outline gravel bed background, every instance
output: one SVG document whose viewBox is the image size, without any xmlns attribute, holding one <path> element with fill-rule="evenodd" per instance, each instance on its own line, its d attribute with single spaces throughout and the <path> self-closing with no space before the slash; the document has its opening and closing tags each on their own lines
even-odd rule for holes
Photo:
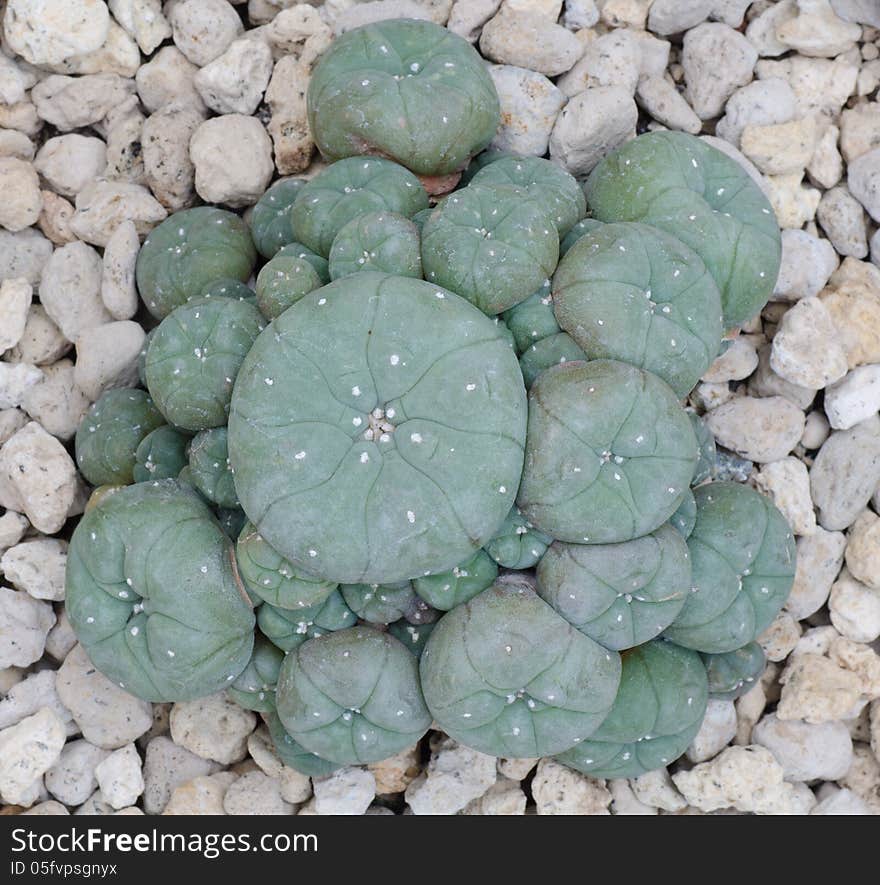
<svg viewBox="0 0 880 885">
<path fill-rule="evenodd" d="M 880 0 L 333 0 L 310 4 L 271 0 L 0 0 L 0 578 L 0 814 L 340 814 L 387 813 L 543 814 L 880 814 L 880 229 Z M 712 366 L 690 398 L 718 439 L 721 477 L 750 483 L 771 496 L 798 535 L 798 570 L 790 601 L 760 640 L 770 661 L 762 681 L 736 702 L 711 701 L 703 727 L 685 756 L 668 770 L 604 783 L 545 760 L 498 760 L 457 745 L 437 731 L 394 759 L 312 780 L 282 766 L 258 717 L 219 695 L 187 703 L 151 705 L 130 696 L 92 668 L 63 614 L 66 541 L 90 491 L 75 469 L 71 440 L 82 414 L 106 388 L 132 386 L 145 333 L 132 276 L 140 239 L 169 213 L 205 200 L 246 211 L 277 175 L 312 175 L 320 168 L 306 123 L 305 94 L 312 65 L 335 35 L 366 22 L 402 16 L 433 19 L 479 45 L 503 102 L 496 148 L 551 157 L 579 178 L 636 132 L 665 127 L 699 135 L 740 162 L 768 194 L 783 229 L 783 267 L 771 302 Z"/>
</svg>

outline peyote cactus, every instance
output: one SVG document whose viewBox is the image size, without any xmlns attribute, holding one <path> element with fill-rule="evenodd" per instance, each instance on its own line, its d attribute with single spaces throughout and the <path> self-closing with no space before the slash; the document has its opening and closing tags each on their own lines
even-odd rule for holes
<svg viewBox="0 0 880 885">
<path fill-rule="evenodd" d="M 511 508 L 521 471 L 525 430 L 525 395 L 515 355 L 495 325 L 460 297 L 420 281 L 366 272 L 331 284 L 301 299 L 260 336 L 245 361 L 236 384 L 229 424 L 229 452 L 241 505 L 267 541 L 296 567 L 339 583 L 390 583 L 455 567 L 491 537 Z"/>
<path fill-rule="evenodd" d="M 523 513 L 536 527 L 559 540 L 582 544 L 625 541 L 654 531 L 674 513 L 687 492 L 697 459 L 696 441 L 688 417 L 668 386 L 653 375 L 618 361 L 598 360 L 590 362 L 569 362 L 546 370 L 531 388 L 526 460 L 517 503 Z"/>
<path fill-rule="evenodd" d="M 138 697 L 157 702 L 182 701 L 218 691 L 230 685 L 248 663 L 253 645 L 254 614 L 237 575 L 232 545 L 200 498 L 172 479 L 133 485 L 105 496 L 83 516 L 70 541 L 66 580 L 66 605 L 71 624 L 93 663 L 107 676 Z"/>
<path fill-rule="evenodd" d="M 339 37 L 322 57 L 311 77 L 308 92 L 309 125 L 319 150 L 329 161 L 361 154 L 376 154 L 391 158 L 422 176 L 444 176 L 463 170 L 472 156 L 487 146 L 496 133 L 500 117 L 498 94 L 480 56 L 466 40 L 437 25 L 425 21 L 391 20 L 358 28 Z"/>
<path fill-rule="evenodd" d="M 558 757 L 561 762 L 583 773 L 602 778 L 636 777 L 648 771 L 663 767 L 678 758 L 689 746 L 699 729 L 707 706 L 708 690 L 706 673 L 698 654 L 660 639 L 624 652 L 620 687 L 610 712 L 599 728 L 589 737 Z"/>
<path fill-rule="evenodd" d="M 248 279 L 256 261 L 256 254 L 249 230 L 240 217 L 230 211 L 205 206 L 179 211 L 158 225 L 145 240 L 138 256 L 136 268 L 136 280 L 140 295 L 150 313 L 161 320 L 175 308 L 200 295 L 205 286 L 222 278 L 244 281 Z"/>
<path fill-rule="evenodd" d="M 196 298 L 172 311 L 158 327 L 150 343 L 146 358 L 145 370 L 147 386 L 157 406 L 169 423 L 186 430 L 197 431 L 223 426 L 226 422 L 234 381 L 244 358 L 265 324 L 255 305 L 250 302 L 222 297 Z"/>
<path fill-rule="evenodd" d="M 343 764 L 358 764 L 381 760 L 411 746 L 428 730 L 431 718 L 422 696 L 416 659 L 398 639 L 368 627 L 359 626 L 310 639 L 286 656 L 279 675 L 276 696 L 278 715 L 284 727 L 299 744 L 326 759 Z"/>
<path fill-rule="evenodd" d="M 795 550 L 790 530 L 770 501 L 745 485 L 711 480 L 746 475 L 749 464 L 716 449 L 706 422 L 681 402 L 723 347 L 722 332 L 759 311 L 772 289 L 779 258 L 779 234 L 766 200 L 737 165 L 694 136 L 660 131 L 634 139 L 598 163 L 585 188 L 551 161 L 486 149 L 500 116 L 492 77 L 468 43 L 429 22 L 396 20 L 356 29 L 335 40 L 314 69 L 308 99 L 313 136 L 331 164 L 273 184 L 245 217 L 209 205 L 176 213 L 150 233 L 137 260 L 140 295 L 160 324 L 149 332 L 138 367 L 143 390 L 110 390 L 90 409 L 76 435 L 77 462 L 95 489 L 70 543 L 66 603 L 73 629 L 98 670 L 148 701 L 177 701 L 219 691 L 261 714 L 283 763 L 309 776 L 326 776 L 339 766 L 374 762 L 413 746 L 432 724 L 476 751 L 506 757 L 548 755 L 595 777 L 632 777 L 674 761 L 698 733 L 708 698 L 737 698 L 761 675 L 765 657 L 755 639 L 779 610 L 793 581 Z"/>
<path fill-rule="evenodd" d="M 751 642 L 768 627 L 787 599 L 795 574 L 795 546 L 791 530 L 784 518 L 768 498 L 744 485 L 728 482 L 716 482 L 701 486 L 694 491 L 697 506 L 696 523 L 687 541 L 691 554 L 694 585 L 682 610 L 664 635 L 677 644 L 706 653 L 731 652 Z"/>
<path fill-rule="evenodd" d="M 75 444 L 77 466 L 85 478 L 94 485 L 133 483 L 133 473 L 137 460 L 137 450 L 144 438 L 165 423 L 163 417 L 148 394 L 141 390 L 115 389 L 106 392 L 88 409 L 76 433 Z"/>
<path fill-rule="evenodd" d="M 447 734 L 486 754 L 510 757 L 535 757 L 562 752 L 596 729 L 610 710 L 620 678 L 620 658 L 570 626 L 536 595 L 528 579 L 509 575 L 470 601 L 450 611 L 433 630 L 421 658 L 420 669 L 425 700 L 436 722 Z"/>
</svg>

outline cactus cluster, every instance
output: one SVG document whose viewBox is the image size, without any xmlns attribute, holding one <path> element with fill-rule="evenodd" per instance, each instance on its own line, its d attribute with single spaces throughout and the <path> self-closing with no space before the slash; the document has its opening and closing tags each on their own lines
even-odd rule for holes
<svg viewBox="0 0 880 885">
<path fill-rule="evenodd" d="M 264 716 L 283 762 L 309 775 L 382 759 L 414 744 L 433 723 L 457 740 L 488 754 L 509 757 L 557 756 L 564 765 L 601 777 L 633 776 L 674 761 L 693 741 L 710 697 L 734 698 L 759 676 L 765 660 L 755 640 L 782 607 L 793 581 L 795 553 L 791 530 L 771 502 L 746 485 L 714 481 L 715 443 L 701 419 L 681 403 L 721 350 L 723 336 L 763 307 L 779 269 L 779 232 L 765 198 L 736 163 L 693 136 L 668 131 L 641 135 L 601 161 L 583 183 L 545 159 L 484 151 L 498 125 L 498 98 L 479 56 L 465 41 L 428 22 L 392 21 L 353 30 L 336 41 L 318 63 L 307 95 L 312 131 L 329 165 L 310 179 L 275 182 L 245 220 L 224 208 L 203 207 L 177 212 L 152 231 L 138 255 L 137 284 L 146 309 L 157 321 L 141 357 L 141 389 L 109 391 L 86 415 L 75 439 L 80 472 L 97 488 L 70 544 L 66 604 L 73 628 L 97 668 L 134 694 L 153 701 L 177 701 L 220 690 Z"/>
</svg>

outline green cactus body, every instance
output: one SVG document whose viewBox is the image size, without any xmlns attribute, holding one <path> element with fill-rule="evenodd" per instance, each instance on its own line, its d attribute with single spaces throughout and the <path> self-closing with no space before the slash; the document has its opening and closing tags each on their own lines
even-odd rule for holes
<svg viewBox="0 0 880 885">
<path fill-rule="evenodd" d="M 509 185 L 519 188 L 540 201 L 554 222 L 561 240 L 584 216 L 586 209 L 586 201 L 583 190 L 574 177 L 557 164 L 538 157 L 504 157 L 486 165 L 471 178 L 472 185 Z"/>
<path fill-rule="evenodd" d="M 240 575 L 246 587 L 255 595 L 274 606 L 295 611 L 305 609 L 311 610 L 321 606 L 337 587 L 336 583 L 323 580 L 298 571 L 275 550 L 267 542 L 251 523 L 247 523 L 238 538 L 236 552 Z"/>
<path fill-rule="evenodd" d="M 696 524 L 697 512 L 697 507 L 695 498 L 692 491 L 688 490 L 678 508 L 668 522 L 686 539 L 690 536 Z"/>
<path fill-rule="evenodd" d="M 247 666 L 232 683 L 228 691 L 229 696 L 241 706 L 259 712 L 272 712 L 275 708 L 275 688 L 279 672 L 284 655 L 276 646 L 267 640 L 258 636 L 255 641 L 253 652 Z"/>
<path fill-rule="evenodd" d="M 463 188 L 470 184 L 471 180 L 485 167 L 498 161 L 505 158 L 514 158 L 518 156 L 508 151 L 487 149 L 473 157 L 470 162 L 461 175 L 459 186 Z"/>
<path fill-rule="evenodd" d="M 521 472 L 526 414 L 525 393 L 513 350 L 499 327 L 462 299 L 425 282 L 366 272 L 331 284 L 305 297 L 279 318 L 257 339 L 237 379 L 229 423 L 229 452 L 242 507 L 268 542 L 296 567 L 339 583 L 390 583 L 449 569 L 466 559 L 491 537 L 511 508 Z"/>
<path fill-rule="evenodd" d="M 290 209 L 306 182 L 302 179 L 288 178 L 277 181 L 269 187 L 253 208 L 250 220 L 251 235 L 258 251 L 265 259 L 271 259 L 280 249 L 293 241 L 293 236 L 290 218 Z"/>
<path fill-rule="evenodd" d="M 580 238 L 560 263 L 553 278 L 553 304 L 558 324 L 574 338 L 590 359 L 615 359 L 646 369 L 666 381 L 680 398 L 687 396 L 714 359 L 721 343 L 722 329 L 720 296 L 716 283 L 698 255 L 674 237 L 644 224 L 605 224 Z"/>
<path fill-rule="evenodd" d="M 106 496 L 83 516 L 71 538 L 66 575 L 66 609 L 74 630 L 96 668 L 135 696 L 154 702 L 183 701 L 227 688 L 249 662 L 253 644 L 254 614 L 235 572 L 232 545 L 200 498 L 173 479 L 133 485 Z"/>
<path fill-rule="evenodd" d="M 324 759 L 302 747 L 285 729 L 276 712 L 271 712 L 264 716 L 271 737 L 279 757 L 284 765 L 310 777 L 325 777 L 341 766 Z"/>
<path fill-rule="evenodd" d="M 265 323 L 255 305 L 247 301 L 211 297 L 195 299 L 176 309 L 159 325 L 151 342 L 146 359 L 146 378 L 148 388 L 157 406 L 170 424 L 194 432 L 225 425 L 234 382 L 242 362 Z"/>
<path fill-rule="evenodd" d="M 530 389 L 539 376 L 549 368 L 571 362 L 586 361 L 587 357 L 583 350 L 567 332 L 560 332 L 539 340 L 524 351 L 520 359 L 520 367 L 526 388 Z"/>
<path fill-rule="evenodd" d="M 329 257 L 330 278 L 334 280 L 369 270 L 422 279 L 419 229 L 414 222 L 403 216 L 390 212 L 372 212 L 354 218 L 343 226 L 333 241 Z"/>
<path fill-rule="evenodd" d="M 432 213 L 434 208 L 429 206 L 413 215 L 411 220 L 416 227 L 420 237 L 425 223 Z"/>
<path fill-rule="evenodd" d="M 550 281 L 548 279 L 537 292 L 505 312 L 501 317 L 513 335 L 517 353 L 521 355 L 537 342 L 561 331 L 556 319 L 552 301 Z"/>
<path fill-rule="evenodd" d="M 537 757 L 561 752 L 595 731 L 610 710 L 620 679 L 620 657 L 577 631 L 536 595 L 529 582 L 520 576 L 507 576 L 467 603 L 446 614 L 434 628 L 420 662 L 422 686 L 429 709 L 440 728 L 455 739 L 481 752 L 504 757 Z"/>
<path fill-rule="evenodd" d="M 409 580 L 388 585 L 370 584 L 350 584 L 341 586 L 340 590 L 347 605 L 361 620 L 373 624 L 386 625 L 405 617 L 413 608 L 415 600 L 415 593 Z"/>
<path fill-rule="evenodd" d="M 236 300 L 249 300 L 255 298 L 255 292 L 246 285 L 246 283 L 230 278 L 223 278 L 213 281 L 205 285 L 199 293 L 197 297 L 203 298 L 210 297 L 224 297 Z"/>
<path fill-rule="evenodd" d="M 165 424 L 165 420 L 149 395 L 144 391 L 133 389 L 113 389 L 104 393 L 87 411 L 80 424 L 75 437 L 76 466 L 91 485 L 125 485 L 133 482 L 133 472 L 137 458 L 136 453 L 141 441 L 157 428 Z"/>
<path fill-rule="evenodd" d="M 402 166 L 380 157 L 360 158 L 352 157 L 330 165 L 303 188 L 291 209 L 291 220 L 294 239 L 321 256 L 329 256 L 334 239 L 343 227 L 351 220 L 361 215 L 373 212 L 393 212 L 409 218 L 428 206 L 428 195 L 418 178 Z"/>
<path fill-rule="evenodd" d="M 307 261 L 314 268 L 323 286 L 330 282 L 329 264 L 328 259 L 307 248 L 302 244 L 294 241 L 283 247 L 276 253 L 276 257 L 281 256 L 292 257 Z"/>
<path fill-rule="evenodd" d="M 405 620 L 400 620 L 389 625 L 388 632 L 402 643 L 416 658 L 420 659 L 428 640 L 436 625 L 435 623 L 431 623 L 414 625 Z"/>
<path fill-rule="evenodd" d="M 699 457 L 692 482 L 694 487 L 714 478 L 716 470 L 716 446 L 714 437 L 705 422 L 694 412 L 688 410 L 688 415 L 695 433 L 698 445 Z"/>
<path fill-rule="evenodd" d="M 555 542 L 551 545 L 537 567 L 537 587 L 539 595 L 573 626 L 605 647 L 614 650 L 632 648 L 658 636 L 674 619 L 683 606 L 691 585 L 691 572 L 688 549 L 681 535 L 669 525 L 664 525 L 649 535 L 616 544 L 579 545 Z"/>
<path fill-rule="evenodd" d="M 684 498 L 697 460 L 696 439 L 684 410 L 667 384 L 649 373 L 619 362 L 600 360 L 587 363 L 578 362 L 555 366 L 541 374 L 530 390 L 526 459 L 517 504 L 529 522 L 554 538 L 573 543 L 614 543 L 646 535 L 667 521 Z"/>
<path fill-rule="evenodd" d="M 719 654 L 700 654 L 707 673 L 710 697 L 719 700 L 733 700 L 748 692 L 763 673 L 766 663 L 765 653 L 757 642 L 752 642 L 742 648 Z"/>
<path fill-rule="evenodd" d="M 139 383 L 142 387 L 146 388 L 146 376 L 145 371 L 147 350 L 156 330 L 154 327 L 146 333 L 140 350 L 138 356 L 137 366 Z"/>
<path fill-rule="evenodd" d="M 348 608 L 339 590 L 334 590 L 323 602 L 307 608 L 286 609 L 275 606 L 265 601 L 259 608 L 257 614 L 257 624 L 261 633 L 281 650 L 288 652 L 297 647 L 310 638 L 315 638 L 328 633 L 354 626 L 357 622 L 357 616 Z"/>
<path fill-rule="evenodd" d="M 189 452 L 189 463 L 192 481 L 200 493 L 210 501 L 223 508 L 238 508 L 239 504 L 228 459 L 227 438 L 227 427 L 216 427 L 199 433 L 193 438 Z"/>
<path fill-rule="evenodd" d="M 445 175 L 464 169 L 470 158 L 486 147 L 495 135 L 500 119 L 500 106 L 495 86 L 478 52 L 465 40 L 433 22 L 392 19 L 358 28 L 338 37 L 316 66 L 309 84 L 307 99 L 309 124 L 319 150 L 329 160 L 374 153 L 395 160 L 418 174 L 429 176 Z"/>
<path fill-rule="evenodd" d="M 479 550 L 473 557 L 450 571 L 438 574 L 416 578 L 412 583 L 415 592 L 433 608 L 442 611 L 447 611 L 468 601 L 492 585 L 498 575 L 498 564 L 483 550 Z"/>
<path fill-rule="evenodd" d="M 602 160 L 590 174 L 586 187 L 587 198 L 594 217 L 605 222 L 641 221 L 679 239 L 700 256 L 720 288 L 725 328 L 740 325 L 758 312 L 771 295 L 780 267 L 781 243 L 778 225 L 769 201 L 738 163 L 699 139 L 678 131 L 651 132 L 632 140 Z"/>
<path fill-rule="evenodd" d="M 261 313 L 268 319 L 274 319 L 311 291 L 321 287 L 322 281 L 317 270 L 309 260 L 287 252 L 285 247 L 263 266 L 258 275 L 256 285 L 256 300 Z"/>
<path fill-rule="evenodd" d="M 699 730 L 707 706 L 708 694 L 706 673 L 699 656 L 694 652 L 659 639 L 624 652 L 620 688 L 610 713 L 602 724 L 589 738 L 557 757 L 560 762 L 590 776 L 602 778 L 634 777 L 670 764 L 686 750 Z"/>
<path fill-rule="evenodd" d="M 697 505 L 696 524 L 687 542 L 691 553 L 693 576 L 692 590 L 682 610 L 664 635 L 677 644 L 703 652 L 716 654 L 735 650 L 756 639 L 771 623 L 786 601 L 794 579 L 796 554 L 794 540 L 787 522 L 769 499 L 744 484 L 716 481 L 693 490 Z"/>
<path fill-rule="evenodd" d="M 358 626 L 308 640 L 286 656 L 279 675 L 276 697 L 278 715 L 286 730 L 304 747 L 332 761 L 344 764 L 362 764 L 381 760 L 411 746 L 424 735 L 432 722 L 419 683 L 418 662 L 401 642 L 390 635 L 365 626 Z"/>
<path fill-rule="evenodd" d="M 256 251 L 247 226 L 236 213 L 212 207 L 203 206 L 177 212 L 153 229 L 142 245 L 136 263 L 136 282 L 141 297 L 150 313 L 161 320 L 175 308 L 200 294 L 206 285 L 223 278 L 247 281 L 256 262 Z"/>
<path fill-rule="evenodd" d="M 490 315 L 502 313 L 535 293 L 552 274 L 558 260 L 558 236 L 554 222 L 541 201 L 520 189 L 502 185 L 473 185 L 452 194 L 440 203 L 424 225 L 422 233 L 422 262 L 425 279 L 456 292 Z"/>
<path fill-rule="evenodd" d="M 187 462 L 186 450 L 190 438 L 166 424 L 152 431 L 142 439 L 135 452 L 135 462 L 132 472 L 132 478 L 135 483 L 168 478 L 176 478 Z"/>
<path fill-rule="evenodd" d="M 515 506 L 493 537 L 485 546 L 486 553 L 499 565 L 507 569 L 520 570 L 532 568 L 538 563 L 552 542 L 552 538 L 536 529 Z"/>
<path fill-rule="evenodd" d="M 228 537 L 234 541 L 238 538 L 243 528 L 247 521 L 245 514 L 240 508 L 235 508 L 215 507 L 214 512 L 215 516 L 224 532 Z M 263 601 L 258 598 L 255 601 L 250 592 L 248 594 L 254 604 L 258 605 Z"/>
<path fill-rule="evenodd" d="M 573 246 L 577 242 L 586 235 L 602 227 L 604 223 L 592 218 L 584 218 L 577 222 L 560 241 L 560 259 L 564 257 Z"/>
</svg>

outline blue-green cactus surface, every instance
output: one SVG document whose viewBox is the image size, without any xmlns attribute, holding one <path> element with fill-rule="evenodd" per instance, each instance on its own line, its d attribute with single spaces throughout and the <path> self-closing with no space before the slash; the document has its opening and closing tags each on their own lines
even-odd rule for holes
<svg viewBox="0 0 880 885">
<path fill-rule="evenodd" d="M 369 270 L 422 279 L 419 229 L 415 223 L 404 216 L 391 212 L 369 212 L 354 218 L 341 229 L 333 241 L 329 257 L 330 278 L 334 280 Z"/>
<path fill-rule="evenodd" d="M 227 427 L 218 427 L 202 431 L 195 436 L 190 444 L 189 453 L 190 476 L 193 483 L 200 493 L 210 501 L 222 508 L 238 508 L 239 504 L 228 459 L 227 434 Z"/>
<path fill-rule="evenodd" d="M 437 574 L 416 578 L 412 583 L 415 592 L 433 608 L 442 611 L 447 611 L 466 602 L 493 584 L 498 575 L 498 564 L 485 550 L 479 550 L 470 559 L 449 571 Z"/>
<path fill-rule="evenodd" d="M 187 462 L 187 447 L 190 441 L 188 436 L 167 425 L 163 425 L 152 431 L 142 439 L 135 452 L 135 463 L 131 473 L 134 482 L 143 482 L 156 479 L 176 478 Z"/>
<path fill-rule="evenodd" d="M 714 654 L 700 654 L 707 673 L 710 697 L 721 700 L 733 700 L 748 692 L 763 673 L 766 663 L 766 655 L 758 642 L 752 642 L 739 649 L 724 653 Z"/>
<path fill-rule="evenodd" d="M 258 251 L 265 259 L 271 259 L 280 249 L 293 241 L 293 235 L 290 217 L 290 209 L 300 191 L 306 184 L 306 180 L 294 178 L 280 179 L 272 184 L 257 202 L 253 208 L 250 220 L 251 236 Z"/>
<path fill-rule="evenodd" d="M 493 537 L 484 547 L 487 554 L 500 566 L 508 569 L 517 570 L 529 569 L 536 565 L 552 542 L 552 538 L 537 529 L 514 506 Z"/>
</svg>

